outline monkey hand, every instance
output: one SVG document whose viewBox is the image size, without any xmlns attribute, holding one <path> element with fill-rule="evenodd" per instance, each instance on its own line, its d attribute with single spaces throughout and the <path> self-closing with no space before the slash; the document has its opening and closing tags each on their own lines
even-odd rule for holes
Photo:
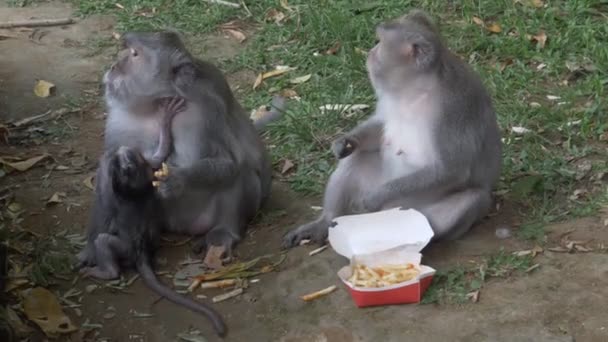
<svg viewBox="0 0 608 342">
<path fill-rule="evenodd" d="M 164 177 L 158 180 L 154 181 L 153 185 L 156 187 L 157 191 L 162 198 L 174 198 L 179 197 L 182 193 L 184 189 L 184 183 L 182 178 L 177 174 L 176 170 L 173 170 L 170 176 Z"/>
<path fill-rule="evenodd" d="M 164 110 L 168 116 L 170 118 L 171 118 L 178 113 L 183 111 L 186 107 L 186 101 L 183 97 L 176 96 L 174 97 L 163 98 L 161 102 Z"/>
<path fill-rule="evenodd" d="M 169 169 L 167 164 L 163 162 L 158 170 L 154 171 L 154 179 L 152 183 L 153 187 L 159 187 L 162 181 L 163 182 L 169 175 Z"/>
<path fill-rule="evenodd" d="M 331 149 L 333 153 L 337 159 L 342 159 L 350 155 L 355 150 L 358 145 L 357 139 L 351 136 L 345 135 L 333 141 Z"/>
</svg>

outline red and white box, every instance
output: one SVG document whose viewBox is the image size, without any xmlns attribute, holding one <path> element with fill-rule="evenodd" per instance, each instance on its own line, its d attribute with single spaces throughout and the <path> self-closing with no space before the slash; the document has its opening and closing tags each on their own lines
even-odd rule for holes
<svg viewBox="0 0 608 342">
<path fill-rule="evenodd" d="M 423 214 L 413 209 L 405 210 L 398 208 L 373 213 L 343 216 L 335 219 L 336 225 L 330 228 L 328 239 L 331 246 L 337 253 L 350 259 L 350 265 L 344 267 L 338 271 L 338 276 L 347 287 L 355 303 L 359 307 L 414 303 L 420 302 L 424 293 L 431 284 L 435 270 L 429 266 L 421 265 L 422 256 L 420 252 L 430 241 L 434 234 L 428 221 Z M 348 281 L 352 274 L 352 268 L 356 264 L 363 264 L 369 267 L 375 267 L 389 264 L 394 265 L 401 265 L 411 263 L 420 269 L 419 276 L 411 280 L 384 287 L 356 287 Z"/>
</svg>

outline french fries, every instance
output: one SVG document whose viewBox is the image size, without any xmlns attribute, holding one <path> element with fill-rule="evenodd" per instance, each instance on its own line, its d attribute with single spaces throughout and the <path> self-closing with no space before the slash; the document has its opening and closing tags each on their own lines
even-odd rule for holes
<svg viewBox="0 0 608 342">
<path fill-rule="evenodd" d="M 301 296 L 301 299 L 305 301 L 311 301 L 319 298 L 329 294 L 335 290 L 337 286 L 333 285 L 324 289 L 311 293 Z"/>
<path fill-rule="evenodd" d="M 348 281 L 356 287 L 376 288 L 389 286 L 411 280 L 419 275 L 420 271 L 414 264 L 408 263 L 400 265 L 384 265 L 377 267 L 371 267 L 361 264 L 356 264 L 353 268 L 353 272 Z"/>
<path fill-rule="evenodd" d="M 161 165 L 161 169 L 158 170 L 154 172 L 154 177 L 158 179 L 167 177 L 169 174 L 169 169 L 167 164 L 163 162 Z M 158 187 L 160 185 L 160 181 L 153 181 L 152 184 L 154 187 Z"/>
</svg>

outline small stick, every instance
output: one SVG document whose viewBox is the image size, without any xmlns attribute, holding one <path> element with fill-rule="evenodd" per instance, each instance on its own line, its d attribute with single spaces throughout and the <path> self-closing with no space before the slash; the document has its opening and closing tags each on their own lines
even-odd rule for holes
<svg viewBox="0 0 608 342">
<path fill-rule="evenodd" d="M 213 303 L 215 303 L 227 300 L 228 299 L 235 297 L 243 293 L 243 289 L 242 288 L 238 288 L 236 289 L 231 291 L 223 294 L 218 295 L 212 298 Z"/>
<path fill-rule="evenodd" d="M 71 18 L 63 18 L 61 19 L 45 19 L 17 21 L 10 22 L 0 23 L 0 28 L 30 27 L 53 26 L 72 24 L 75 21 Z"/>
<path fill-rule="evenodd" d="M 336 285 L 333 285 L 321 290 L 305 295 L 301 296 L 301 299 L 305 301 L 311 301 L 326 295 L 332 292 L 336 289 Z"/>
<path fill-rule="evenodd" d="M 235 8 L 240 8 L 241 6 L 241 5 L 237 3 L 233 3 L 228 1 L 222 0 L 204 0 L 205 2 L 217 4 L 234 7 Z"/>
<path fill-rule="evenodd" d="M 320 253 L 326 249 L 329 246 L 325 245 L 321 247 L 309 252 L 309 256 L 313 256 L 319 253 Z"/>
</svg>

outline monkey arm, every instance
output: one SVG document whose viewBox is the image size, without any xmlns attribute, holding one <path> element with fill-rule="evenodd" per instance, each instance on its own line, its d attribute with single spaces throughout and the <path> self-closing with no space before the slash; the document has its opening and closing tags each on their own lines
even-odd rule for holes
<svg viewBox="0 0 608 342">
<path fill-rule="evenodd" d="M 346 157 L 356 150 L 367 152 L 379 151 L 381 145 L 384 125 L 383 121 L 374 116 L 360 124 L 343 136 L 339 138 L 332 143 L 332 151 L 337 158 L 341 159 Z"/>
<path fill-rule="evenodd" d="M 356 127 L 347 134 L 347 136 L 352 137 L 356 139 L 358 143 L 357 149 L 365 151 L 375 151 L 379 149 L 381 144 L 383 132 L 383 121 L 378 118 L 373 116 Z"/>
</svg>

